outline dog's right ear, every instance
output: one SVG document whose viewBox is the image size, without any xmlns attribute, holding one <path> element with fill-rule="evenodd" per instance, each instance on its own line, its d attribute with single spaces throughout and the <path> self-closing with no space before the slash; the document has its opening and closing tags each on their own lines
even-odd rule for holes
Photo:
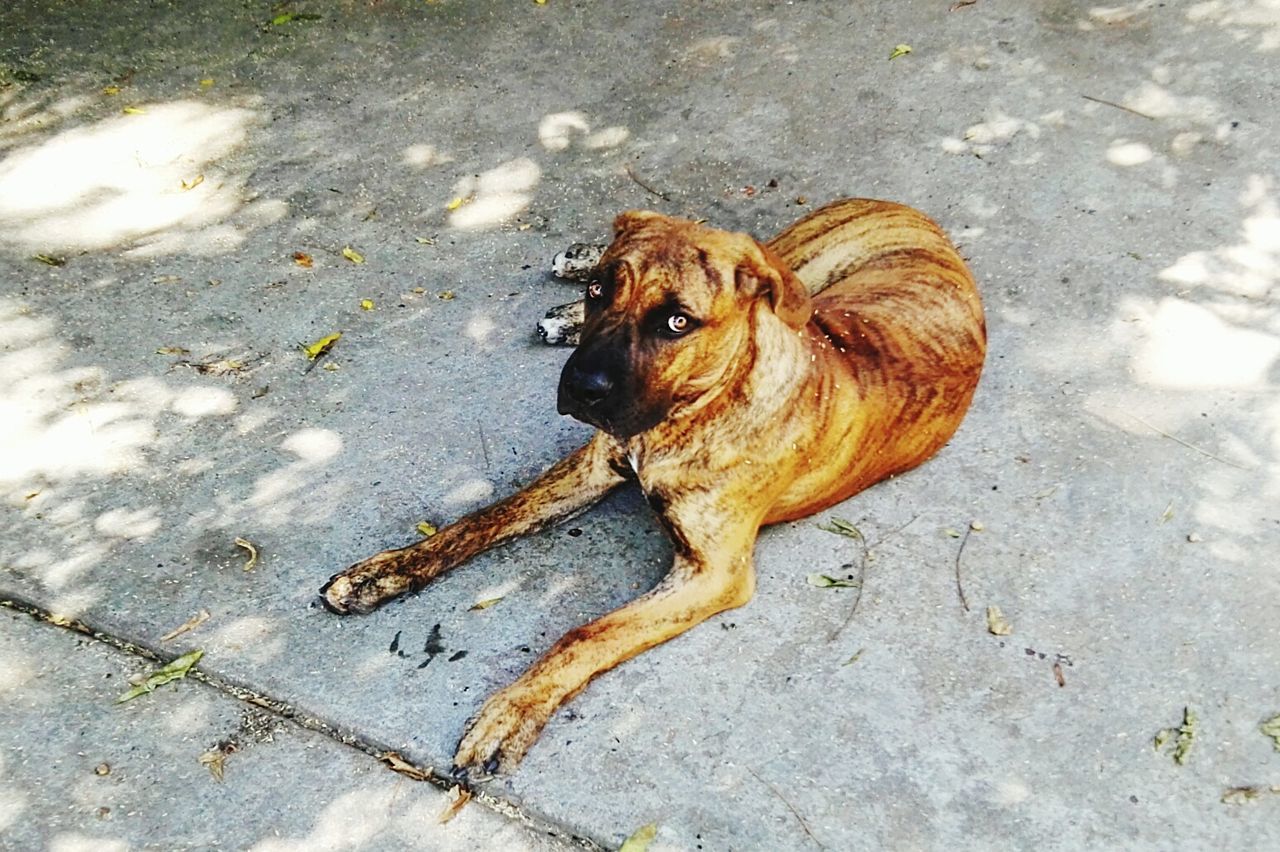
<svg viewBox="0 0 1280 852">
<path fill-rule="evenodd" d="M 637 230 L 655 219 L 662 218 L 662 214 L 653 211 L 643 210 L 630 210 L 619 214 L 615 219 L 613 225 L 615 239 L 627 233 Z"/>
</svg>

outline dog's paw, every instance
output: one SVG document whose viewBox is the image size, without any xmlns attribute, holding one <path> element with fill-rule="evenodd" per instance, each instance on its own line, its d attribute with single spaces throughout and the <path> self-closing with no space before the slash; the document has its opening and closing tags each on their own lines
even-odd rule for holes
<svg viewBox="0 0 1280 852">
<path fill-rule="evenodd" d="M 338 614 L 367 614 L 382 604 L 413 589 L 411 579 L 400 571 L 401 560 L 397 551 L 387 551 L 360 562 L 333 576 L 320 590 L 322 603 L 331 611 Z"/>
<path fill-rule="evenodd" d="M 585 281 L 597 265 L 607 246 L 595 244 L 575 243 L 554 257 L 552 264 L 552 271 L 557 277 L 580 281 Z"/>
<path fill-rule="evenodd" d="M 471 782 L 486 780 L 496 774 L 508 772 L 516 766 L 539 735 L 554 709 L 545 701 L 513 686 L 490 697 L 469 724 L 457 748 L 453 762 L 453 776 Z"/>
<path fill-rule="evenodd" d="M 537 332 L 544 342 L 550 345 L 563 345 L 576 346 L 579 342 L 581 327 L 585 319 L 585 304 L 581 301 L 559 306 L 548 310 L 544 318 L 537 323 Z"/>
</svg>

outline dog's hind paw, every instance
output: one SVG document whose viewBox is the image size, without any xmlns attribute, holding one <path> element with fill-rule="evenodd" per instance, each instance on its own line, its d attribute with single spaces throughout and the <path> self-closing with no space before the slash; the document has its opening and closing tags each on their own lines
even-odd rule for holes
<svg viewBox="0 0 1280 852">
<path fill-rule="evenodd" d="M 537 323 L 537 332 L 544 342 L 550 345 L 563 345 L 576 346 L 579 342 L 581 327 L 585 319 L 585 304 L 581 301 L 558 306 L 548 310 L 544 318 Z"/>
</svg>

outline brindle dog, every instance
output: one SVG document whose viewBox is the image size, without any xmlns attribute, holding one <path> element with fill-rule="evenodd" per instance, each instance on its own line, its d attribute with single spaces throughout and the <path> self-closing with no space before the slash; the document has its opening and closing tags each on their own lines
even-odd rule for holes
<svg viewBox="0 0 1280 852">
<path fill-rule="evenodd" d="M 473 779 L 517 764 L 557 708 L 582 690 L 593 677 L 729 608 L 744 605 L 754 593 L 753 549 L 760 526 L 808 516 L 928 459 L 952 436 L 970 404 L 986 354 L 984 315 L 973 279 L 952 243 L 930 219 L 913 209 L 882 201 L 857 199 L 836 202 L 797 222 L 768 243 L 650 212 L 625 212 L 615 221 L 615 236 L 589 285 L 582 343 L 566 362 L 559 384 L 558 409 L 598 428 L 592 439 L 519 493 L 457 521 L 416 545 L 377 554 L 337 575 L 321 590 L 325 603 L 337 613 L 367 612 L 502 542 L 568 518 L 628 480 L 637 480 L 674 544 L 673 569 L 655 588 L 627 605 L 565 635 L 514 683 L 489 698 L 468 726 L 455 755 L 455 770 Z"/>
</svg>

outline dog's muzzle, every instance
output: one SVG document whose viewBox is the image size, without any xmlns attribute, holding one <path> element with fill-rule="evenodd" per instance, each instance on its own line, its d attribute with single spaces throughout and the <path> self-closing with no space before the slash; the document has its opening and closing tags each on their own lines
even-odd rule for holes
<svg viewBox="0 0 1280 852">
<path fill-rule="evenodd" d="M 559 412 L 607 430 L 617 413 L 620 386 L 625 369 L 624 360 L 612 348 L 594 347 L 587 349 L 579 349 L 570 356 L 562 371 L 559 384 L 557 406 Z"/>
</svg>

